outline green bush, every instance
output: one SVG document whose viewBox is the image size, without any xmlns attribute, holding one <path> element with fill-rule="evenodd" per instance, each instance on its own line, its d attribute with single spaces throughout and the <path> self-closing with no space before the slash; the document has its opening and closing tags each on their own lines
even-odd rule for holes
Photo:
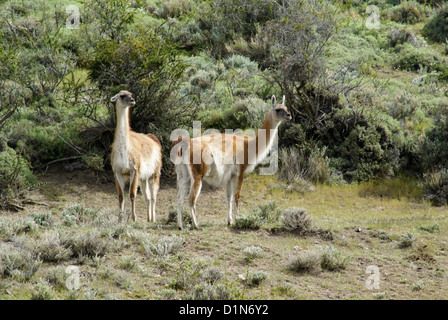
<svg viewBox="0 0 448 320">
<path fill-rule="evenodd" d="M 373 109 L 366 109 L 362 110 L 356 109 L 343 108 L 336 110 L 334 114 L 321 129 L 320 136 L 324 144 L 328 146 L 327 154 L 330 159 L 330 166 L 343 174 L 345 180 L 350 181 L 365 181 L 377 177 L 385 177 L 392 176 L 400 170 L 402 164 L 400 156 L 406 143 L 399 122 L 384 114 L 378 113 L 373 113 Z"/>
<path fill-rule="evenodd" d="M 36 178 L 33 174 L 29 162 L 19 153 L 18 153 L 7 145 L 5 140 L 0 138 L 0 208 L 10 208 L 14 209 L 15 207 L 13 203 L 18 201 L 26 195 L 25 191 L 36 184 Z"/>
<path fill-rule="evenodd" d="M 438 9 L 434 16 L 431 17 L 426 23 L 422 31 L 424 35 L 433 41 L 440 42 L 445 42 L 448 38 L 448 5 L 446 4 Z"/>
<path fill-rule="evenodd" d="M 94 81 L 107 97 L 107 101 L 120 90 L 126 89 L 132 93 L 136 101 L 136 105 L 131 109 L 130 120 L 132 128 L 137 132 L 150 132 L 156 135 L 162 143 L 164 160 L 164 172 L 171 168 L 169 157 L 171 147 L 170 134 L 174 129 L 183 127 L 187 125 L 191 126 L 192 116 L 195 112 L 178 93 L 180 82 L 186 67 L 185 63 L 179 58 L 179 52 L 174 44 L 168 39 L 163 38 L 158 29 L 145 30 L 139 29 L 134 38 L 126 38 L 123 42 L 111 41 L 103 41 L 99 43 L 89 66 L 89 78 Z M 103 150 L 109 150 L 113 137 L 113 130 L 107 131 L 101 128 L 92 129 L 96 134 L 96 139 L 104 143 Z M 115 125 L 115 109 L 109 105 L 108 109 L 108 117 L 104 121 L 104 125 L 112 129 Z M 99 105 L 95 105 L 86 112 L 98 112 Z"/>
<path fill-rule="evenodd" d="M 20 281 L 26 281 L 30 280 L 40 267 L 43 261 L 34 253 L 28 249 L 20 246 L 12 246 L 4 243 L 0 243 L 0 278 L 11 277 L 16 279 Z"/>
<path fill-rule="evenodd" d="M 263 219 L 257 214 L 239 214 L 237 218 L 236 217 L 235 222 L 233 226 L 235 229 L 244 230 L 257 230 L 261 228 L 263 221 Z"/>
<path fill-rule="evenodd" d="M 328 246 L 324 249 L 322 249 L 321 256 L 321 266 L 322 270 L 334 271 L 346 269 L 347 266 L 349 261 L 349 257 L 342 258 L 341 253 L 338 249 L 337 249 L 330 245 L 331 246 Z"/>
<path fill-rule="evenodd" d="M 217 130 L 223 132 L 227 129 L 237 130 L 238 129 L 244 130 L 253 129 L 255 133 L 262 125 L 269 107 L 267 102 L 253 96 L 241 99 L 236 97 L 234 105 L 226 109 L 211 109 L 203 112 L 201 117 L 203 126 L 208 129 L 212 128 Z"/>
<path fill-rule="evenodd" d="M 442 168 L 442 169 L 429 172 L 424 175 L 423 187 L 423 191 L 424 195 L 432 204 L 437 205 L 448 205 L 448 171 L 446 168 Z"/>
<path fill-rule="evenodd" d="M 446 68 L 443 68 L 443 60 L 439 53 L 426 48 L 417 48 L 411 44 L 405 43 L 406 44 L 397 46 L 397 54 L 395 59 L 393 62 L 393 67 L 411 71 L 416 71 L 422 68 L 422 67 L 426 68 L 428 72 L 435 71 L 442 71 Z"/>
<path fill-rule="evenodd" d="M 426 19 L 427 10 L 425 6 L 420 4 L 415 1 L 403 1 L 397 6 L 392 8 L 389 13 L 390 19 L 393 21 L 401 23 L 412 24 L 423 21 Z"/>
<path fill-rule="evenodd" d="M 446 142 L 448 139 L 448 123 L 445 121 L 438 121 L 426 131 L 425 137 L 418 151 L 416 162 L 418 170 L 422 173 L 428 172 L 434 169 L 441 168 L 448 168 L 448 146 Z"/>
<path fill-rule="evenodd" d="M 421 37 L 416 35 L 410 31 L 406 29 L 401 29 L 393 28 L 387 35 L 389 39 L 389 44 L 391 47 L 395 47 L 400 44 L 408 43 L 414 46 L 415 47 L 425 47 L 426 45 L 426 41 Z"/>
</svg>

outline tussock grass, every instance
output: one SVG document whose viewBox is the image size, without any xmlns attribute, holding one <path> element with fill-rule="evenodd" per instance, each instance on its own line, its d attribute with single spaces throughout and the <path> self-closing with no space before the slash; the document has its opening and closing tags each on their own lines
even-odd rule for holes
<svg viewBox="0 0 448 320">
<path fill-rule="evenodd" d="M 0 243 L 0 277 L 10 277 L 19 281 L 24 282 L 29 281 L 41 266 L 42 261 L 37 255 L 27 248 L 22 246 Z"/>
<path fill-rule="evenodd" d="M 291 271 L 302 274 L 305 273 L 315 274 L 321 272 L 321 255 L 318 251 L 314 250 L 305 250 L 291 257 L 287 268 Z"/>
</svg>

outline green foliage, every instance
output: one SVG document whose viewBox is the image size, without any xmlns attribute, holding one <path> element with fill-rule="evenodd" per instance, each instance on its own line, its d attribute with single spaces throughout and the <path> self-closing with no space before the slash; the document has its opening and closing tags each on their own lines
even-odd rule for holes
<svg viewBox="0 0 448 320">
<path fill-rule="evenodd" d="M 265 272 L 261 271 L 256 271 L 252 272 L 248 272 L 245 276 L 245 278 L 244 280 L 247 286 L 248 285 L 250 287 L 255 287 L 260 286 L 262 282 L 264 282 L 267 278 L 267 276 Z"/>
<path fill-rule="evenodd" d="M 442 71 L 446 68 L 443 67 L 443 60 L 439 53 L 425 48 L 417 48 L 410 44 L 407 43 L 401 46 L 397 46 L 397 57 L 393 63 L 394 67 L 403 69 L 411 71 L 416 71 L 423 67 L 427 69 L 429 72 L 434 71 Z"/>
<path fill-rule="evenodd" d="M 138 7 L 141 2 L 140 0 L 135 1 L 125 0 L 104 1 L 98 0 L 88 0 L 83 3 L 85 12 L 90 23 L 93 28 L 97 29 L 98 34 L 111 40 L 118 41 L 122 40 L 123 37 L 129 27 L 134 21 L 135 16 L 137 12 L 133 5 L 135 2 Z"/>
<path fill-rule="evenodd" d="M 392 8 L 389 13 L 390 19 L 393 21 L 401 23 L 413 24 L 424 21 L 428 12 L 427 7 L 415 1 L 403 1 L 397 6 Z"/>
<path fill-rule="evenodd" d="M 424 196 L 435 205 L 448 205 L 448 170 L 445 168 L 441 168 L 441 169 L 428 172 L 424 176 L 423 188 Z"/>
<path fill-rule="evenodd" d="M 438 42 L 445 42 L 448 38 L 448 5 L 444 4 L 436 12 L 426 23 L 423 29 L 423 34 L 431 40 Z"/>
<path fill-rule="evenodd" d="M 416 240 L 416 236 L 414 234 L 408 233 L 404 235 L 399 239 L 398 247 L 402 249 L 408 248 L 411 247 Z"/>
<path fill-rule="evenodd" d="M 263 220 L 259 215 L 255 214 L 239 214 L 237 218 L 235 220 L 233 227 L 240 230 L 258 230 L 262 226 Z"/>
<path fill-rule="evenodd" d="M 177 93 L 179 82 L 186 66 L 178 57 L 178 52 L 175 45 L 161 36 L 158 30 L 141 30 L 137 37 L 127 38 L 122 42 L 110 41 L 103 41 L 99 43 L 89 67 L 90 72 L 89 77 L 103 90 L 102 94 L 109 98 L 116 94 L 119 90 L 126 89 L 132 92 L 137 103 L 131 110 L 131 127 L 137 132 L 150 132 L 156 135 L 162 141 L 165 168 L 170 164 L 169 153 L 171 146 L 169 138 L 171 131 L 191 123 L 191 116 L 195 113 Z M 106 126 L 115 128 L 115 109 L 110 105 Z M 98 131 L 101 136 L 97 138 L 108 142 L 107 149 L 112 141 L 112 131 Z M 88 112 L 93 112 L 99 107 L 94 105 Z"/>
<path fill-rule="evenodd" d="M 327 154 L 330 159 L 330 166 L 341 172 L 346 180 L 351 181 L 363 181 L 372 179 L 374 177 L 384 177 L 393 176 L 400 168 L 400 155 L 405 144 L 404 137 L 398 122 L 389 116 L 379 113 L 374 113 L 372 109 L 352 109 L 345 108 L 336 110 L 334 114 L 320 130 L 320 140 L 333 148 L 327 150 Z"/>
<path fill-rule="evenodd" d="M 274 2 L 267 0 L 219 0 L 217 1 L 205 1 L 201 3 L 201 7 L 196 13 L 195 20 L 199 21 L 202 32 L 206 39 L 205 42 L 212 51 L 212 54 L 216 57 L 225 55 L 226 51 L 226 42 L 231 41 L 235 34 L 249 41 L 256 34 L 258 25 L 263 25 L 274 17 L 275 11 L 277 7 Z"/>
<path fill-rule="evenodd" d="M 418 167 L 420 171 L 427 172 L 436 168 L 448 168 L 448 147 L 446 143 L 448 136 L 448 125 L 446 121 L 436 121 L 434 125 L 427 130 L 425 138 L 422 143 L 417 157 L 419 165 Z"/>
<path fill-rule="evenodd" d="M 337 249 L 330 245 L 331 246 L 328 246 L 324 249 L 322 249 L 321 256 L 321 266 L 322 270 L 335 271 L 346 269 L 347 266 L 349 262 L 350 257 L 342 257 L 341 252 Z"/>
<path fill-rule="evenodd" d="M 0 137 L 1 141 L 0 152 L 0 208 L 14 208 L 13 202 L 18 200 L 24 197 L 27 190 L 36 184 L 36 177 L 32 174 L 30 163 L 21 154 L 10 148 L 2 137 Z"/>
<path fill-rule="evenodd" d="M 0 278 L 10 277 L 19 281 L 25 282 L 30 280 L 40 267 L 42 263 L 42 261 L 36 254 L 25 248 L 18 246 L 12 246 L 4 243 L 0 243 Z"/>
</svg>

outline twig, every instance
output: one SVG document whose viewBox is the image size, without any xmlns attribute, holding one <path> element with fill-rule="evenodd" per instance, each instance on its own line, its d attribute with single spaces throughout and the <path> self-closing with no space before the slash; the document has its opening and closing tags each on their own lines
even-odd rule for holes
<svg viewBox="0 0 448 320">
<path fill-rule="evenodd" d="M 79 156 L 74 156 L 58 159 L 51 161 L 40 167 L 43 168 L 48 168 L 48 166 L 55 163 L 64 161 L 68 160 L 72 160 L 81 158 L 84 156 L 83 155 Z"/>
</svg>

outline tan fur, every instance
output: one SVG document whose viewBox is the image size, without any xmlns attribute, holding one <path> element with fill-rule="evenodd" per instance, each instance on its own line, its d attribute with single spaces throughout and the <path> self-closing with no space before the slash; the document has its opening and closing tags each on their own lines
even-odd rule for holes
<svg viewBox="0 0 448 320">
<path fill-rule="evenodd" d="M 227 134 L 218 134 L 206 135 L 191 139 L 184 137 L 178 137 L 173 143 L 173 148 L 181 143 L 185 145 L 189 154 L 189 162 L 176 165 L 178 193 L 178 226 L 182 229 L 182 213 L 183 199 L 186 193 L 186 188 L 190 187 L 189 196 L 189 203 L 193 220 L 193 227 L 198 228 L 195 215 L 197 198 L 201 189 L 203 180 L 215 186 L 225 186 L 228 209 L 228 223 L 231 224 L 233 220 L 232 213 L 232 205 L 237 217 L 238 205 L 244 179 L 244 174 L 252 170 L 267 154 L 272 145 L 274 136 L 271 136 L 271 129 L 276 133 L 280 120 L 290 120 L 291 116 L 284 105 L 284 97 L 281 104 L 276 104 L 274 96 L 272 102 L 272 107 L 267 113 L 263 125 L 257 133 L 255 137 Z M 255 154 L 249 154 L 250 146 L 255 146 Z M 196 158 L 200 159 L 200 163 L 194 163 L 195 152 L 201 154 L 196 154 Z M 182 148 L 179 148 L 177 154 L 182 156 Z M 210 164 L 206 161 L 213 158 L 214 162 Z M 264 136 L 259 136 L 265 134 L 265 144 L 262 143 Z"/>
<path fill-rule="evenodd" d="M 114 176 L 118 194 L 120 210 L 124 211 L 124 186 L 125 182 L 130 181 L 130 186 L 129 191 L 132 209 L 131 214 L 133 220 L 136 221 L 137 217 L 135 211 L 135 197 L 139 185 L 145 198 L 147 214 L 147 221 L 155 222 L 156 218 L 155 209 L 156 198 L 160 180 L 160 174 L 162 163 L 161 145 L 159 140 L 155 135 L 138 133 L 132 131 L 129 125 L 129 108 L 136 104 L 130 92 L 122 91 L 110 100 L 116 104 L 117 120 L 117 125 L 112 146 L 111 159 L 111 165 L 114 172 Z"/>
</svg>

